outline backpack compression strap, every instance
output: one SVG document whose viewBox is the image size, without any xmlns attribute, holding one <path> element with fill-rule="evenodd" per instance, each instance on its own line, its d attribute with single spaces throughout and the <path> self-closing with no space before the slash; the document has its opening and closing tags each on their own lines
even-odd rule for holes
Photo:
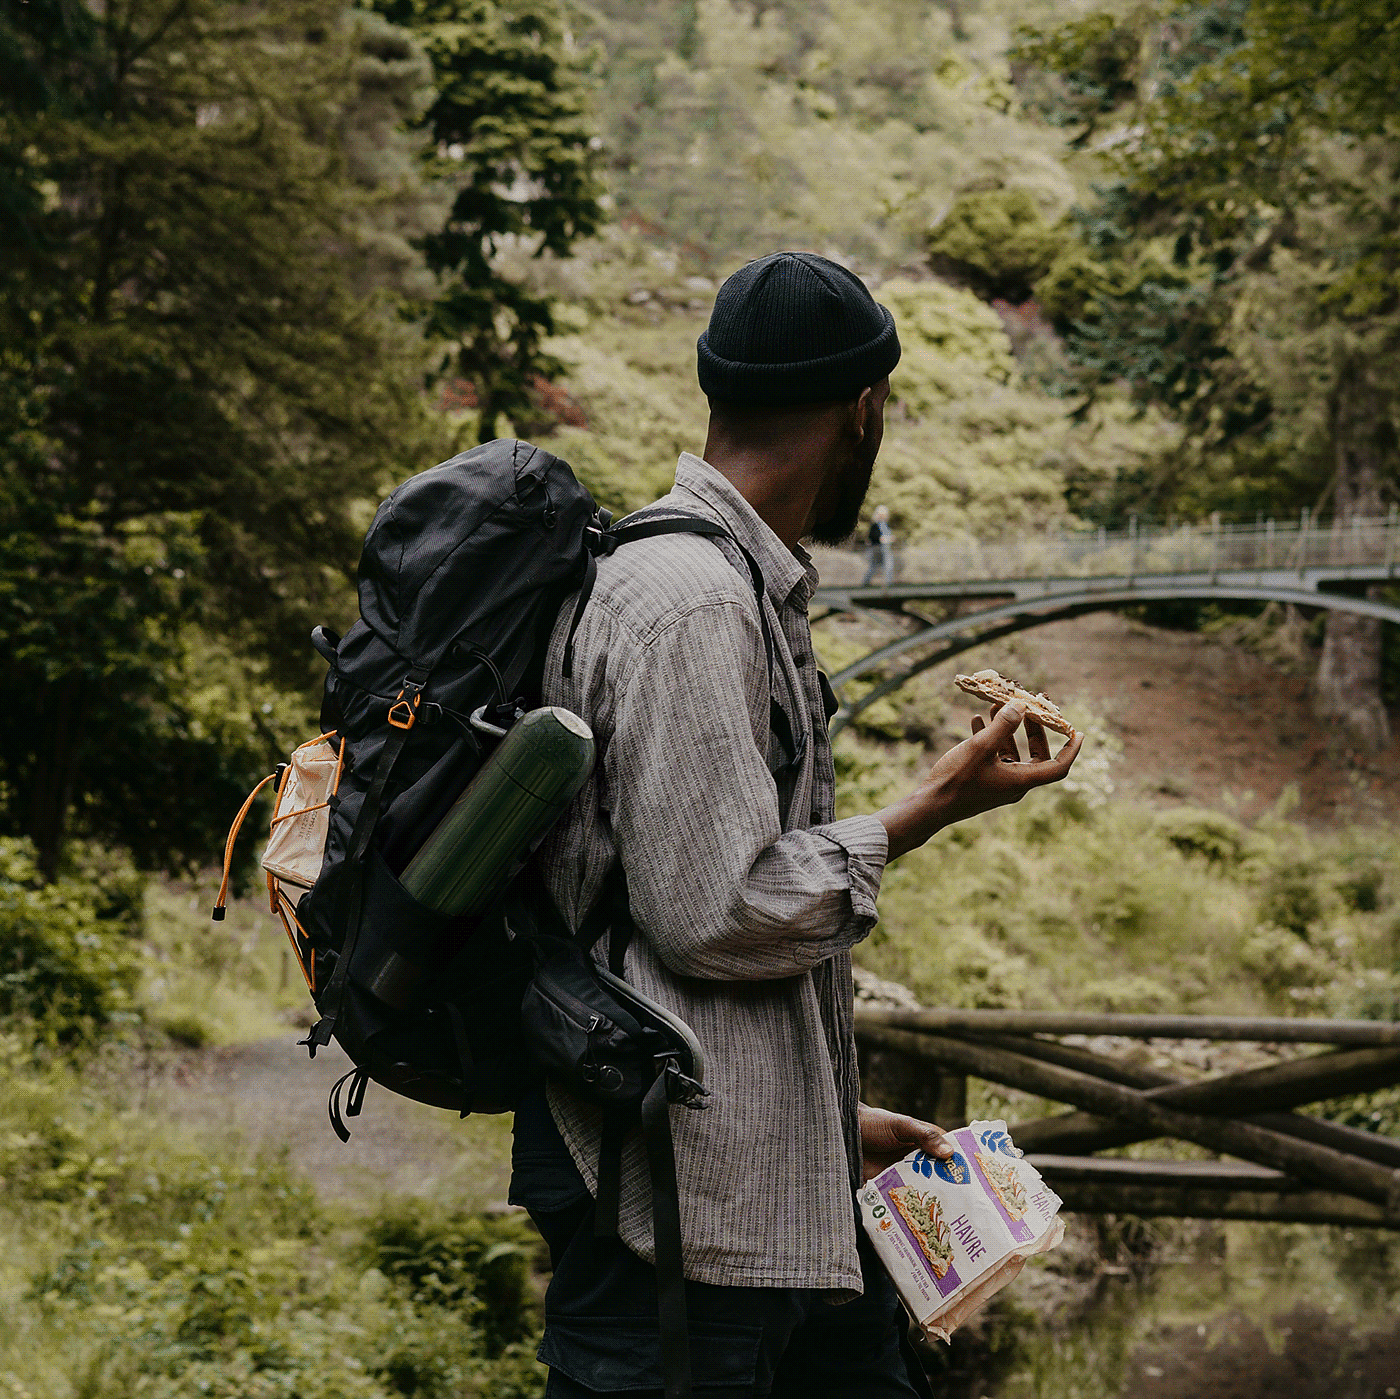
<svg viewBox="0 0 1400 1399">
<path fill-rule="evenodd" d="M 653 1237 L 658 1298 L 659 1339 L 665 1399 L 691 1399 L 692 1368 L 683 1267 L 679 1193 L 669 1112 L 674 1058 L 661 1062 L 641 1105 L 641 1129 L 652 1194 Z M 618 1237 L 622 1148 L 635 1119 L 634 1112 L 606 1107 L 603 1112 L 594 1213 L 594 1237 L 606 1239 Z M 599 900 L 575 936 L 584 949 L 591 949 L 605 930 L 609 933 L 608 965 L 614 976 L 623 977 L 625 953 L 634 932 L 625 875 L 618 864 L 608 874 Z"/>
<path fill-rule="evenodd" d="M 342 945 L 323 1002 L 322 1016 L 301 1044 L 309 1049 L 310 1057 L 330 1040 L 345 994 L 345 988 L 360 929 L 365 860 L 379 816 L 387 781 L 417 719 L 421 695 L 430 675 L 427 669 L 415 666 L 408 672 L 399 695 L 387 713 L 389 731 L 374 774 L 350 834 L 342 889 L 336 910 L 344 909 L 344 917 L 335 920 L 344 930 Z"/>
</svg>

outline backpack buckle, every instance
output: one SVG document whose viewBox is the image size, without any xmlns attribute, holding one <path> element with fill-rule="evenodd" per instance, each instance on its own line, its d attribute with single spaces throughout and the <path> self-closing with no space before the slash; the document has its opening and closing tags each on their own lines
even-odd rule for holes
<svg viewBox="0 0 1400 1399">
<path fill-rule="evenodd" d="M 617 548 L 620 541 L 605 528 L 589 526 L 583 531 L 586 546 L 591 554 L 595 556 L 611 556 Z"/>
<path fill-rule="evenodd" d="M 406 698 L 407 690 L 401 690 L 395 702 L 388 711 L 388 722 L 391 726 L 404 730 L 410 730 L 416 722 L 418 708 L 421 698 L 421 691 L 415 688 L 411 696 Z"/>
</svg>

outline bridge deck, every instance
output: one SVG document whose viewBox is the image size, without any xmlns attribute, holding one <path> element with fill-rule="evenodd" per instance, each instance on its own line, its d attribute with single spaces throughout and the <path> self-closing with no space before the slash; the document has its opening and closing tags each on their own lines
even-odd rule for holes
<svg viewBox="0 0 1400 1399">
<path fill-rule="evenodd" d="M 1218 591 L 1247 589 L 1257 593 L 1280 594 L 1317 593 L 1338 585 L 1384 583 L 1400 576 L 1400 569 L 1394 563 L 1324 565 L 1301 570 L 1290 568 L 1223 569 L 1165 573 L 1116 573 L 1043 577 L 1020 577 L 924 581 L 903 580 L 887 587 L 832 584 L 817 588 L 812 604 L 843 612 L 854 606 L 874 610 L 902 608 L 906 603 L 927 600 L 954 601 L 1011 597 L 1024 602 L 1101 595 L 1171 594 L 1187 597 L 1215 595 Z M 1312 605 L 1325 605 L 1319 598 Z"/>
<path fill-rule="evenodd" d="M 1300 607 L 1339 610 L 1400 625 L 1400 607 L 1363 595 L 1370 586 L 1400 579 L 1396 529 L 1391 528 L 1377 557 L 1282 567 L 1209 567 L 1157 572 L 1081 572 L 1063 575 L 906 579 L 884 586 L 834 582 L 818 588 L 813 596 L 814 620 L 841 613 L 886 615 L 895 626 L 910 630 L 833 674 L 830 680 L 842 704 L 832 723 L 833 735 L 869 706 L 902 686 L 916 675 L 975 646 L 1024 629 L 1093 611 L 1165 601 L 1275 602 Z M 875 686 L 857 697 L 842 693 L 850 681 L 881 673 Z M 913 609 L 919 602 L 950 608 L 950 615 L 934 621 Z M 828 553 L 818 562 L 849 571 L 853 556 Z M 887 668 L 894 662 L 902 663 L 892 674 Z M 1107 551 L 1099 561 L 1116 558 Z"/>
</svg>

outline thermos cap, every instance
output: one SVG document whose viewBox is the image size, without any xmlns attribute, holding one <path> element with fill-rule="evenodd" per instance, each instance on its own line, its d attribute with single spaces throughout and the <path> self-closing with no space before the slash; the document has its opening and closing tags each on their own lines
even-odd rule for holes
<svg viewBox="0 0 1400 1399">
<path fill-rule="evenodd" d="M 547 711 L 554 719 L 576 736 L 583 739 L 591 739 L 593 735 L 591 729 L 582 718 L 570 711 L 561 707 L 553 706 L 547 706 Z"/>
</svg>

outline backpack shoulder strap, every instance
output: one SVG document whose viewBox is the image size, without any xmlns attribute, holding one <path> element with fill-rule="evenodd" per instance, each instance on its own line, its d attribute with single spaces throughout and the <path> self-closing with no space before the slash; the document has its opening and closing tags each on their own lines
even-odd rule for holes
<svg viewBox="0 0 1400 1399">
<path fill-rule="evenodd" d="M 595 552 L 609 555 L 623 544 L 670 534 L 690 534 L 729 542 L 739 551 L 747 565 L 756 600 L 770 683 L 770 726 L 787 756 L 783 769 L 795 767 L 805 752 L 805 730 L 796 739 L 789 717 L 773 696 L 775 647 L 764 601 L 766 585 L 761 568 L 753 556 L 723 525 L 706 517 L 676 512 L 659 513 L 659 507 L 649 507 L 634 513 L 598 536 L 601 541 Z M 587 559 L 585 577 L 579 593 L 570 625 L 562 661 L 562 673 L 567 678 L 572 676 L 574 638 L 596 582 L 597 567 L 595 553 L 590 551 Z"/>
</svg>

